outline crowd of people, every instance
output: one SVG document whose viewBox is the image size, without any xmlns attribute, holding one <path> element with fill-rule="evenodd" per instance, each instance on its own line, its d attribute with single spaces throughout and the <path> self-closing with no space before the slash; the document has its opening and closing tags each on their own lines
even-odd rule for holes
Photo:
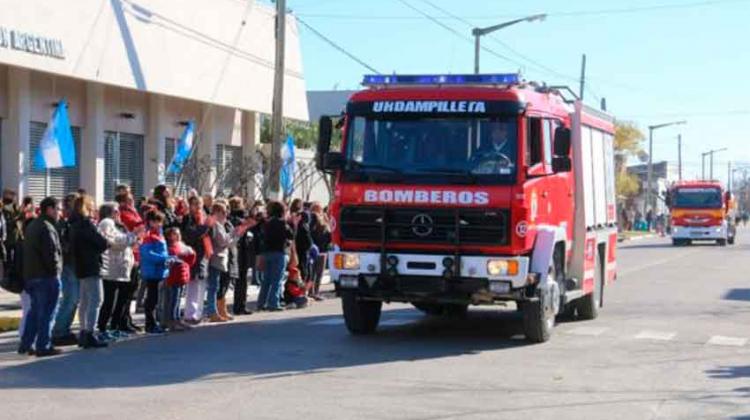
<svg viewBox="0 0 750 420">
<path fill-rule="evenodd" d="M 203 322 L 217 323 L 231 321 L 234 315 L 248 315 L 255 311 L 276 311 L 305 307 L 310 300 L 321 300 L 320 288 L 332 235 L 326 209 L 318 202 L 307 203 L 295 198 L 289 206 L 279 201 L 257 201 L 248 203 L 241 197 L 219 198 L 190 191 L 184 196 L 174 196 L 168 185 L 154 187 L 152 197 L 136 199 L 128 186 L 122 185 L 116 188 L 115 201 L 96 206 L 92 197 L 82 190 L 68 195 L 61 201 L 54 197 L 44 198 L 37 207 L 29 196 L 19 204 L 15 191 L 3 190 L 0 218 L 0 278 L 18 281 L 24 315 L 19 330 L 21 338 L 18 353 L 40 357 L 59 354 L 61 346 L 74 345 L 84 348 L 104 348 L 114 340 L 143 332 L 150 334 L 188 330 Z M 136 326 L 132 313 L 133 301 L 142 305 L 146 325 Z M 248 308 L 248 284 L 260 286 L 256 308 Z M 231 287 L 234 291 L 230 315 L 226 295 Z M 80 326 L 77 335 L 72 330 L 76 310 Z"/>
</svg>

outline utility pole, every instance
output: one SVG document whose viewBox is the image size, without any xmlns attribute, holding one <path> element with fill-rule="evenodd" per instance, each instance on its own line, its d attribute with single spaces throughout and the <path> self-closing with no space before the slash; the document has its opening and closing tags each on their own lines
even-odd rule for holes
<svg viewBox="0 0 750 420">
<path fill-rule="evenodd" d="M 728 161 L 728 174 L 727 187 L 727 191 L 731 191 L 732 183 L 732 174 L 731 161 L 732 160 Z"/>
<path fill-rule="evenodd" d="M 580 80 L 579 97 L 581 101 L 584 99 L 585 76 L 586 66 L 586 54 L 582 55 L 581 73 Z"/>
<path fill-rule="evenodd" d="M 681 182 L 682 178 L 682 153 L 681 155 L 682 147 L 682 141 L 681 134 L 678 134 L 678 178 Z"/>
<path fill-rule="evenodd" d="M 472 31 L 472 35 L 475 39 L 474 52 L 474 73 L 479 75 L 480 67 L 480 58 L 481 44 L 480 40 L 481 36 L 487 35 L 491 33 L 510 26 L 523 22 L 543 21 L 546 17 L 546 14 L 537 14 L 518 19 L 487 27 L 481 28 L 475 27 Z"/>
<path fill-rule="evenodd" d="M 682 120 L 659 124 L 648 126 L 649 132 L 649 146 L 647 170 L 646 192 L 643 207 L 643 215 L 647 214 L 648 208 L 653 206 L 651 202 L 652 200 L 652 185 L 653 159 L 653 131 L 658 129 L 676 125 L 681 125 L 686 124 L 686 121 Z"/>
<path fill-rule="evenodd" d="M 714 155 L 713 151 L 712 151 L 709 156 L 709 180 L 714 180 L 713 174 L 713 170 L 714 158 L 713 160 Z"/>
<path fill-rule="evenodd" d="M 274 199 L 280 199 L 282 195 L 280 189 L 281 150 L 283 139 L 283 92 L 285 59 L 286 0 L 276 0 L 276 22 L 274 83 L 272 113 L 271 136 L 272 143 L 271 162 L 269 173 L 269 198 Z"/>
</svg>

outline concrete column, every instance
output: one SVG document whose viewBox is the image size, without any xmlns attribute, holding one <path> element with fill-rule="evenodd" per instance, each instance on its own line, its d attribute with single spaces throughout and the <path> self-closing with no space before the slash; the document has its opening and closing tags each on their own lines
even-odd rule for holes
<svg viewBox="0 0 750 420">
<path fill-rule="evenodd" d="M 85 127 L 82 134 L 80 156 L 80 186 L 93 195 L 96 203 L 102 203 L 105 198 L 105 187 L 104 183 L 105 173 L 105 166 L 104 105 L 104 85 L 88 82 L 86 86 L 86 108 Z M 107 188 L 113 188 L 110 184 Z"/>
<path fill-rule="evenodd" d="M 196 128 L 199 134 L 199 143 L 196 151 L 197 157 L 200 161 L 199 166 L 201 170 L 202 177 L 200 185 L 194 185 L 188 186 L 197 188 L 201 194 L 209 193 L 214 194 L 215 192 L 214 180 L 216 175 L 216 136 L 214 132 L 215 123 L 214 122 L 214 112 L 209 105 L 204 104 L 201 109 L 201 118 L 197 123 L 203 125 Z"/>
<path fill-rule="evenodd" d="M 247 162 L 254 161 L 256 153 L 256 147 L 260 142 L 260 115 L 257 113 L 246 111 L 242 111 L 241 128 L 242 151 L 243 161 Z M 247 186 L 246 195 L 249 199 L 253 199 L 256 195 L 259 186 L 255 185 L 255 182 L 249 182 Z M 253 174 L 254 179 L 256 179 Z"/>
<path fill-rule="evenodd" d="M 8 67 L 8 96 L 7 101 L 8 107 L 7 120 L 3 121 L 2 130 L 2 176 L 4 188 L 17 190 L 19 199 L 27 193 L 26 178 L 31 160 L 29 154 L 31 107 L 30 70 Z"/>
<path fill-rule="evenodd" d="M 167 134 L 167 125 L 169 122 L 165 120 L 165 100 L 163 96 L 152 94 L 149 97 L 148 126 L 144 147 L 144 192 L 148 194 L 152 191 L 155 186 L 165 182 L 166 167 L 164 163 L 165 157 L 165 141 Z"/>
</svg>

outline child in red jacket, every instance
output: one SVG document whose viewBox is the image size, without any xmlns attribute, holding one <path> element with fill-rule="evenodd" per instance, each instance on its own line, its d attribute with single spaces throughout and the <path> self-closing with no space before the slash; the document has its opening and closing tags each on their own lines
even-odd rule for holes
<svg viewBox="0 0 750 420">
<path fill-rule="evenodd" d="M 192 328 L 181 321 L 180 312 L 180 299 L 183 290 L 190 280 L 191 267 L 196 263 L 196 254 L 191 247 L 182 242 L 181 234 L 178 228 L 169 228 L 166 232 L 166 236 L 169 254 L 177 257 L 180 261 L 171 265 L 168 277 L 166 281 L 166 285 L 169 289 L 169 319 L 167 325 L 168 329 L 172 331 L 182 331 Z"/>
</svg>

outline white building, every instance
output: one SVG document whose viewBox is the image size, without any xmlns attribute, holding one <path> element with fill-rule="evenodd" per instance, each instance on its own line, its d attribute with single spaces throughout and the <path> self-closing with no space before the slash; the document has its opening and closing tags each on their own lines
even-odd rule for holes
<svg viewBox="0 0 750 420">
<path fill-rule="evenodd" d="M 130 183 L 137 194 L 143 194 L 165 179 L 165 170 L 175 145 L 188 119 L 196 122 L 199 144 L 197 153 L 219 163 L 236 156 L 254 156 L 260 130 L 259 113 L 271 113 L 273 89 L 275 10 L 251 0 L 106 0 L 77 0 L 64 2 L 48 0 L 4 0 L 0 17 L 0 185 L 37 198 L 52 194 L 60 196 L 81 186 L 99 201 L 111 198 L 115 184 Z M 77 149 L 77 167 L 40 171 L 30 165 L 55 104 L 63 98 L 69 102 L 69 114 Z M 286 72 L 284 92 L 284 117 L 307 121 L 308 115 L 296 20 L 287 17 Z"/>
</svg>

